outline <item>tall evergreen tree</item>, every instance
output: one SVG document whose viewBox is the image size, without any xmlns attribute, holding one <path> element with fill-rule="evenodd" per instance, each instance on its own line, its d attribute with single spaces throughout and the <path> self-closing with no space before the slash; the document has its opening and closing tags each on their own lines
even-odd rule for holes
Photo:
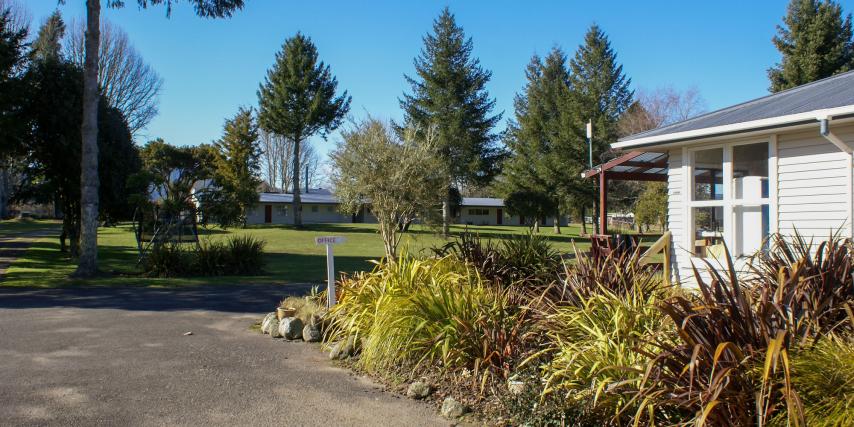
<svg viewBox="0 0 854 427">
<path fill-rule="evenodd" d="M 510 123 L 505 141 L 511 156 L 504 164 L 504 173 L 507 179 L 507 192 L 538 193 L 542 195 L 531 200 L 550 199 L 549 205 L 556 211 L 548 213 L 555 215 L 555 232 L 560 233 L 559 207 L 566 198 L 569 183 L 564 164 L 567 156 L 571 154 L 572 132 L 567 125 L 571 123 L 566 117 L 570 102 L 569 75 L 566 64 L 566 54 L 556 46 L 544 60 L 535 54 L 526 70 L 527 83 L 523 92 L 517 95 L 514 103 L 515 111 L 515 122 Z"/>
<path fill-rule="evenodd" d="M 319 61 L 316 47 L 308 37 L 298 34 L 286 40 L 281 51 L 276 56 L 276 63 L 269 71 L 258 92 L 259 102 L 259 123 L 264 130 L 286 137 L 293 141 L 293 200 L 294 224 L 298 227 L 302 226 L 300 188 L 300 146 L 312 136 L 319 133 L 324 137 L 339 126 L 349 109 L 351 99 L 345 90 L 341 95 L 336 96 L 337 80 L 332 74 L 329 66 Z"/>
<path fill-rule="evenodd" d="M 81 198 L 82 214 L 81 255 L 74 275 L 80 277 L 88 277 L 97 273 L 97 235 L 99 208 L 98 149 L 98 117 L 100 96 L 98 80 L 99 68 L 101 0 L 85 0 L 87 13 L 85 39 L 85 52 L 83 76 L 83 98 L 81 136 L 82 142 L 81 171 L 80 179 L 82 188 Z M 242 8 L 245 0 L 187 0 L 193 6 L 197 15 L 210 18 L 230 17 L 234 11 Z M 165 5 L 168 15 L 175 0 L 136 0 L 139 7 L 145 8 L 151 5 Z M 125 5 L 124 0 L 107 0 L 107 6 L 119 8 Z M 66 0 L 58 0 L 62 3 Z"/>
<path fill-rule="evenodd" d="M 593 133 L 593 162 L 601 161 L 608 152 L 610 144 L 616 141 L 619 133 L 618 122 L 621 115 L 628 109 L 632 102 L 633 92 L 630 88 L 631 79 L 626 77 L 607 36 L 598 25 L 593 24 L 585 35 L 584 42 L 578 49 L 569 64 L 572 99 L 569 117 L 574 143 L 572 149 L 567 151 L 565 166 L 565 173 L 574 181 L 570 189 L 574 194 L 573 205 L 583 213 L 584 207 L 595 203 L 595 195 L 591 183 L 580 179 L 580 174 L 588 165 L 588 146 L 586 138 L 585 125 L 588 121 L 592 121 Z"/>
<path fill-rule="evenodd" d="M 213 217 L 222 226 L 245 225 L 247 212 L 259 201 L 258 193 L 261 151 L 258 144 L 258 129 L 251 109 L 241 108 L 233 118 L 226 121 L 222 138 L 214 144 L 216 151 L 214 162 L 214 185 L 219 189 L 213 193 L 218 199 L 214 205 Z"/>
<path fill-rule="evenodd" d="M 782 61 L 767 71 L 771 83 L 770 90 L 776 92 L 790 88 L 854 69 L 854 41 L 852 41 L 852 18 L 850 13 L 843 17 L 842 7 L 832 0 L 825 1 L 817 0 L 791 0 L 782 24 L 777 26 L 777 35 L 771 40 L 782 55 Z"/>
<path fill-rule="evenodd" d="M 61 44 L 66 31 L 66 26 L 61 16 L 59 11 L 54 11 L 47 19 L 40 28 L 36 39 L 32 45 L 31 55 L 33 59 L 45 61 L 56 61 L 60 60 L 62 47 Z"/>
<path fill-rule="evenodd" d="M 414 61 L 416 77 L 405 76 L 411 88 L 411 93 L 405 94 L 400 104 L 404 112 L 404 126 L 423 130 L 436 129 L 439 154 L 448 170 L 448 186 L 458 188 L 487 185 L 498 172 L 503 152 L 497 144 L 497 138 L 492 129 L 500 119 L 502 114 L 492 114 L 496 101 L 490 98 L 485 86 L 491 77 L 491 72 L 483 68 L 477 58 L 472 57 L 473 44 L 471 38 L 466 38 L 463 28 L 459 26 L 447 6 L 433 24 L 433 31 L 423 38 L 424 45 L 419 56 Z M 450 218 L 450 190 L 448 200 L 443 203 L 443 232 L 447 235 Z"/>
<path fill-rule="evenodd" d="M 22 138 L 26 131 L 24 124 L 25 120 L 21 117 L 22 107 L 26 97 L 23 82 L 21 77 L 26 66 L 27 60 L 25 52 L 28 33 L 28 28 L 17 22 L 12 8 L 8 5 L 0 10 L 0 219 L 6 218 L 8 211 L 7 206 L 12 190 L 14 178 L 17 174 L 16 169 L 21 169 L 25 167 L 18 159 L 22 154 Z"/>
</svg>

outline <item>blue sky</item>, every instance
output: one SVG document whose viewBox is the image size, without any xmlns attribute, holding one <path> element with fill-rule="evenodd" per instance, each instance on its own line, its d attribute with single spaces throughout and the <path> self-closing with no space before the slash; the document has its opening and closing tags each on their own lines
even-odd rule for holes
<svg viewBox="0 0 854 427">
<path fill-rule="evenodd" d="M 160 137 L 173 144 L 188 145 L 210 142 L 220 136 L 224 119 L 233 115 L 240 106 L 256 106 L 256 91 L 285 39 L 300 30 L 311 37 L 339 80 L 339 88 L 348 90 L 353 97 L 351 114 L 358 119 L 368 112 L 376 117 L 396 119 L 401 116 L 397 100 L 406 88 L 403 75 L 413 73 L 412 58 L 418 54 L 422 36 L 430 30 L 434 18 L 446 4 L 474 42 L 475 53 L 494 76 L 488 87 L 505 118 L 512 116 L 512 98 L 524 84 L 524 68 L 533 53 L 544 53 L 557 44 L 572 55 L 590 24 L 597 23 L 606 31 L 635 89 L 672 86 L 678 89 L 697 87 L 710 110 L 767 94 L 766 69 L 780 59 L 771 41 L 788 1 L 585 1 L 330 1 L 246 0 L 246 8 L 228 20 L 209 20 L 197 18 L 188 4 L 180 0 L 167 20 L 163 6 L 140 11 L 135 0 L 125 0 L 129 7 L 104 10 L 102 16 L 125 29 L 141 54 L 165 80 L 159 114 L 141 139 Z M 57 6 L 57 0 L 25 0 L 36 26 Z M 68 0 L 60 8 L 67 21 L 83 18 L 85 0 Z M 335 134 L 328 141 L 314 140 L 322 153 L 334 145 Z M 854 0 L 841 1 L 846 12 L 854 11 Z"/>
</svg>

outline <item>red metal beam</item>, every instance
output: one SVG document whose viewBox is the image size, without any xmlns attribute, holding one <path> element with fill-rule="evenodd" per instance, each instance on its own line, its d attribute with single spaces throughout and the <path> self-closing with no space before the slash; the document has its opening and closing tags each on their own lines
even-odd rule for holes
<svg viewBox="0 0 854 427">
<path fill-rule="evenodd" d="M 609 180 L 632 181 L 667 181 L 668 177 L 666 174 L 654 174 L 631 172 L 607 172 L 607 176 Z"/>
<path fill-rule="evenodd" d="M 610 177 L 610 173 L 604 172 L 599 174 L 599 210 L 600 208 L 599 217 L 599 234 L 608 234 L 607 229 L 607 182 Z"/>
</svg>

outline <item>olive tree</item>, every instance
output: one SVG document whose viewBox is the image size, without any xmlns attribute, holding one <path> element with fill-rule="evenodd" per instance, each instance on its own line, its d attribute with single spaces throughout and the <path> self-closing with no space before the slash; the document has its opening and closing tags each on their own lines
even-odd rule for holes
<svg viewBox="0 0 854 427">
<path fill-rule="evenodd" d="M 340 209 L 345 213 L 355 214 L 368 205 L 377 219 L 387 259 L 394 260 L 402 234 L 416 217 L 427 218 L 442 202 L 447 195 L 446 179 L 447 174 L 436 151 L 435 132 L 431 129 L 416 137 L 419 133 L 411 129 L 404 131 L 401 137 L 386 123 L 370 118 L 343 132 L 343 139 L 331 155 L 333 168 L 332 179 L 336 195 L 341 203 Z"/>
</svg>

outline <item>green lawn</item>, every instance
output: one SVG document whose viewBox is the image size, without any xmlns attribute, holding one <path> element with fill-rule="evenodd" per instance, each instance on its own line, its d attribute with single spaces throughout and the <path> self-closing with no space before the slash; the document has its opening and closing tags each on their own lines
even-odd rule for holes
<svg viewBox="0 0 854 427">
<path fill-rule="evenodd" d="M 336 270 L 349 272 L 371 268 L 370 260 L 380 258 L 384 252 L 375 224 L 320 224 L 306 226 L 302 231 L 289 226 L 261 226 L 244 229 L 207 229 L 203 238 L 218 239 L 231 234 L 252 234 L 267 241 L 265 275 L 248 277 L 202 277 L 165 279 L 141 277 L 136 263 L 137 255 L 136 243 L 130 225 L 101 228 L 99 232 L 99 267 L 108 274 L 103 277 L 87 280 L 86 284 L 165 286 L 201 284 L 321 282 L 325 279 L 325 248 L 314 245 L 315 236 L 331 235 L 344 236 L 348 241 L 335 247 Z M 59 252 L 57 237 L 41 238 L 9 268 L 6 278 L 0 282 L 0 286 L 35 286 L 44 287 L 78 284 L 67 277 L 74 269 L 74 263 Z M 401 248 L 411 254 L 430 254 L 430 248 L 443 245 L 448 241 L 425 228 L 416 225 L 402 238 Z M 573 238 L 581 249 L 589 246 L 585 238 L 579 238 L 580 226 L 572 225 L 562 229 L 563 234 L 555 235 L 551 227 L 541 229 L 541 233 L 549 238 L 559 251 L 570 252 Z M 482 238 L 500 238 L 509 234 L 521 234 L 527 232 L 527 227 L 509 226 L 467 226 L 468 231 L 480 234 Z M 2 221 L 0 225 L 0 235 L 49 227 L 59 228 L 57 222 L 35 221 Z M 452 234 L 458 234 L 466 230 L 466 226 L 452 226 Z"/>
</svg>

